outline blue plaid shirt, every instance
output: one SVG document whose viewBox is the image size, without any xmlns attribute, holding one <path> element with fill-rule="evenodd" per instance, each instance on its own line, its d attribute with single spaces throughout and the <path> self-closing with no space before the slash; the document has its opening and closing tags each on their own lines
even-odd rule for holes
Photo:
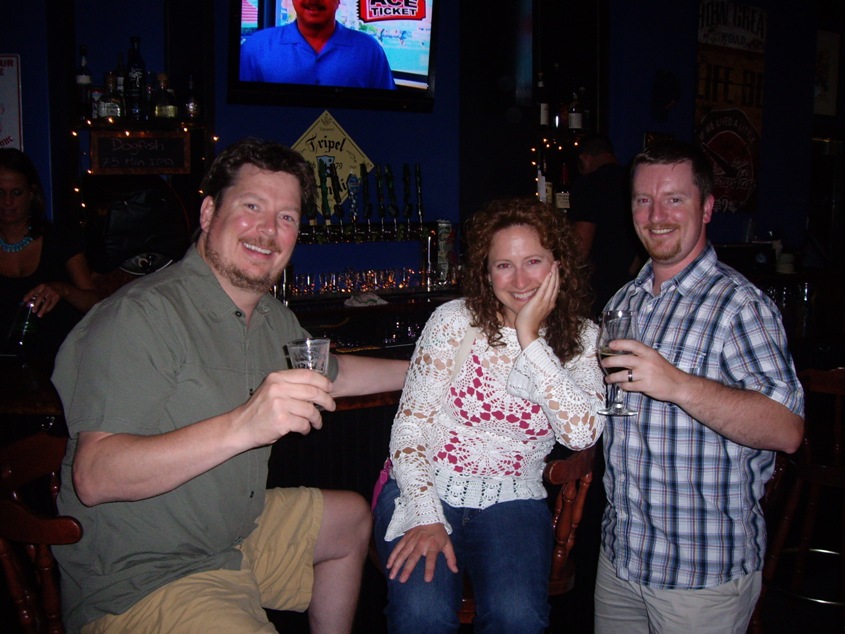
<svg viewBox="0 0 845 634">
<path fill-rule="evenodd" d="M 766 526 L 759 502 L 773 470 L 775 453 L 743 446 L 729 440 L 689 416 L 680 407 L 633 392 L 626 394 L 626 404 L 639 412 L 633 417 L 609 417 L 603 439 L 606 467 L 604 482 L 608 503 L 602 522 L 602 545 L 620 579 L 663 589 L 693 589 L 715 586 L 762 568 L 766 542 Z M 635 279 L 617 292 L 607 306 L 637 310 L 639 340 L 656 349 L 679 369 L 737 388 L 760 392 L 803 416 L 803 391 L 796 376 L 778 311 L 770 299 L 736 271 L 719 262 L 710 244 L 695 261 L 674 278 L 663 283 L 658 296 L 652 294 L 653 272 L 650 261 Z"/>
</svg>

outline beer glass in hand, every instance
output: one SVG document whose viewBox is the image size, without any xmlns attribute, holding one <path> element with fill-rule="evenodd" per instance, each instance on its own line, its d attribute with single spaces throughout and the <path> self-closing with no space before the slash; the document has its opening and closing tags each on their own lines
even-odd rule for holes
<svg viewBox="0 0 845 634">
<path fill-rule="evenodd" d="M 621 339 L 637 339 L 636 312 L 628 310 L 612 310 L 603 312 L 600 326 L 599 339 L 599 353 L 601 359 L 631 353 L 611 349 L 609 343 L 614 340 Z M 598 414 L 609 415 L 628 416 L 638 413 L 626 407 L 624 401 L 624 392 L 616 382 L 607 386 L 607 399 L 605 408 L 598 410 Z M 605 375 L 625 369 L 611 366 L 603 369 Z"/>
</svg>

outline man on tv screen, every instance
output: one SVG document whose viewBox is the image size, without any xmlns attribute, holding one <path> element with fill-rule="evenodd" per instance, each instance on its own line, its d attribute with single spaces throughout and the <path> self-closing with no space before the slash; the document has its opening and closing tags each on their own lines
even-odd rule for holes
<svg viewBox="0 0 845 634">
<path fill-rule="evenodd" d="M 240 80 L 273 83 L 319 85 L 361 88 L 395 89 L 392 73 L 385 54 L 379 43 L 372 36 L 348 28 L 336 21 L 335 16 L 340 0 L 292 0 L 297 19 L 290 24 L 264 29 L 251 35 L 241 46 L 240 69 Z"/>
</svg>

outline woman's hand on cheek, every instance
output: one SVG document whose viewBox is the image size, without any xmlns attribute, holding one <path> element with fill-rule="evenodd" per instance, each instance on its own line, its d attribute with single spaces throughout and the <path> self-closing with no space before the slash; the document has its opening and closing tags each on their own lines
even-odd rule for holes
<svg viewBox="0 0 845 634">
<path fill-rule="evenodd" d="M 555 306 L 559 289 L 559 269 L 556 263 L 541 283 L 536 292 L 516 316 L 515 327 L 520 344 L 523 349 L 539 337 L 539 330 L 542 325 Z"/>
</svg>

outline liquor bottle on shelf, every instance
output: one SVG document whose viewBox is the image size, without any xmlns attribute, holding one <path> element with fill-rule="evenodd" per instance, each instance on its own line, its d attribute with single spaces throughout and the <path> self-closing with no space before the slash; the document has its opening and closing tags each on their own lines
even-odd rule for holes
<svg viewBox="0 0 845 634">
<path fill-rule="evenodd" d="M 81 121 L 87 120 L 91 115 L 91 87 L 92 79 L 87 60 L 87 46 L 83 45 L 80 48 L 80 56 L 79 65 L 75 72 L 75 80 L 77 96 L 77 118 Z"/>
<path fill-rule="evenodd" d="M 553 184 L 548 172 L 549 155 L 554 144 L 552 132 L 549 123 L 549 104 L 542 71 L 538 75 L 535 97 L 538 103 L 539 113 L 539 123 L 534 151 L 534 158 L 536 165 L 536 194 L 541 202 L 551 202 Z"/>
<path fill-rule="evenodd" d="M 573 131 L 580 132 L 583 128 L 583 109 L 578 97 L 577 92 L 572 92 L 572 100 L 569 105 L 568 114 L 568 128 Z"/>
<path fill-rule="evenodd" d="M 556 188 L 554 200 L 555 206 L 558 211 L 564 215 L 568 214 L 570 207 L 569 172 L 565 159 L 561 164 L 560 177 Z"/>
<path fill-rule="evenodd" d="M 142 90 L 144 95 L 143 100 L 144 107 L 143 118 L 148 119 L 153 118 L 153 114 L 152 107 L 154 94 L 158 87 L 157 78 L 157 73 L 151 70 L 146 73 Z"/>
<path fill-rule="evenodd" d="M 590 101 L 588 92 L 585 86 L 580 86 L 578 90 L 578 101 L 582 111 L 582 132 L 587 133 L 593 129 L 593 116 L 591 100 Z"/>
<path fill-rule="evenodd" d="M 176 119 L 179 111 L 175 96 L 169 90 L 169 85 L 167 73 L 162 72 L 157 75 L 157 81 L 158 89 L 153 95 L 152 100 L 149 107 L 150 115 L 158 119 Z"/>
<path fill-rule="evenodd" d="M 194 122 L 199 120 L 201 116 L 201 106 L 197 95 L 195 91 L 193 76 L 189 74 L 187 82 L 187 87 L 183 101 L 183 118 L 188 121 Z"/>
<path fill-rule="evenodd" d="M 116 81 L 116 91 L 122 95 L 124 94 L 124 85 L 126 70 L 124 63 L 123 53 L 118 51 L 116 65 L 113 71 Z"/>
<path fill-rule="evenodd" d="M 146 72 L 145 64 L 140 52 L 140 37 L 133 35 L 130 39 L 130 46 L 127 56 L 127 63 L 124 84 L 124 95 L 126 103 L 127 116 L 134 120 L 143 120 L 145 116 L 145 92 L 144 88 Z"/>
<path fill-rule="evenodd" d="M 553 181 L 549 173 L 548 164 L 548 160 L 546 156 L 542 156 L 538 161 L 537 174 L 537 191 L 536 195 L 541 202 L 552 202 L 554 194 L 554 188 Z"/>
<path fill-rule="evenodd" d="M 117 91 L 117 79 L 115 73 L 107 72 L 105 79 L 105 91 L 98 101 L 98 118 L 103 119 L 118 119 L 125 116 L 125 106 L 122 94 Z"/>
<path fill-rule="evenodd" d="M 538 80 L 536 85 L 535 98 L 538 104 L 539 112 L 539 124 L 541 129 L 548 129 L 549 125 L 549 99 L 545 84 L 544 75 L 542 71 L 538 73 Z"/>
<path fill-rule="evenodd" d="M 549 125 L 556 131 L 566 127 L 566 110 L 560 111 L 559 104 L 559 96 L 561 88 L 561 73 L 560 62 L 553 62 L 551 82 L 547 82 L 547 93 L 549 96 Z"/>
<path fill-rule="evenodd" d="M 90 89 L 89 110 L 89 115 L 92 120 L 97 119 L 99 115 L 99 100 L 105 92 L 105 88 L 102 86 L 96 86 L 92 84 Z"/>
</svg>

